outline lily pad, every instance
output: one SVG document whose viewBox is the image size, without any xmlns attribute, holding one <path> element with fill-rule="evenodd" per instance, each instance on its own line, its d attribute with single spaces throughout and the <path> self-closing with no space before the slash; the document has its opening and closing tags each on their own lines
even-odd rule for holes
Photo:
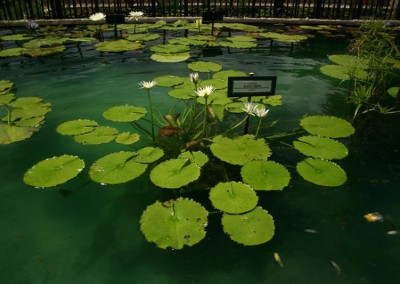
<svg viewBox="0 0 400 284">
<path fill-rule="evenodd" d="M 116 122 L 131 122 L 136 121 L 140 119 L 146 115 L 147 111 L 145 108 L 131 105 L 124 105 L 122 106 L 114 106 L 110 108 L 103 112 L 103 117 L 104 117 L 109 120 Z"/>
<path fill-rule="evenodd" d="M 168 44 L 176 44 L 190 46 L 202 46 L 207 45 L 207 41 L 193 38 L 183 37 L 178 37 L 180 38 L 175 38 L 168 40 Z"/>
<path fill-rule="evenodd" d="M 178 156 L 178 158 L 183 159 L 188 159 L 192 162 L 196 164 L 200 167 L 204 166 L 208 161 L 209 160 L 208 156 L 204 153 L 200 151 L 195 151 L 193 152 L 187 151 L 183 152 Z"/>
<path fill-rule="evenodd" d="M 65 122 L 59 125 L 56 129 L 57 132 L 63 135 L 78 135 L 90 132 L 94 130 L 95 128 L 99 126 L 97 122 L 92 120 L 84 119 L 77 119 L 79 120 L 74 120 Z"/>
<path fill-rule="evenodd" d="M 18 48 L 13 48 L 5 49 L 0 51 L 0 57 L 8 57 L 17 56 L 21 56 L 21 54 L 22 48 L 16 47 Z"/>
<path fill-rule="evenodd" d="M 303 136 L 297 139 L 299 140 L 293 142 L 293 147 L 303 154 L 307 156 L 311 156 L 311 157 L 331 160 L 334 159 L 341 159 L 345 158 L 348 154 L 348 150 L 346 146 L 339 142 L 335 140 L 328 138 L 316 136 Z"/>
<path fill-rule="evenodd" d="M 188 60 L 190 57 L 190 53 L 188 52 L 184 52 L 182 53 L 166 54 L 162 53 L 158 53 L 152 54 L 150 58 L 155 61 L 159 62 L 168 63 L 180 62 Z"/>
<path fill-rule="evenodd" d="M 128 40 L 123 39 L 119 39 L 121 40 L 98 42 L 95 46 L 97 51 L 104 52 L 122 52 L 141 49 L 144 48 L 144 44 L 137 42 L 132 42 Z"/>
<path fill-rule="evenodd" d="M 332 55 L 328 56 L 329 60 L 330 60 L 335 63 L 344 66 L 352 67 L 354 66 L 358 66 L 362 68 L 367 66 L 367 60 L 359 57 L 357 56 L 341 54 L 334 54 L 336 55 Z"/>
<path fill-rule="evenodd" d="M 228 182 L 222 183 L 222 182 L 214 186 L 210 191 L 209 197 L 211 201 L 213 206 L 219 210 L 232 214 L 238 214 L 247 212 L 253 209 L 257 206 L 258 201 L 258 197 L 254 190 L 249 186 L 239 182 Z"/>
<path fill-rule="evenodd" d="M 188 184 L 196 180 L 200 177 L 200 167 L 196 164 L 190 161 L 190 159 L 171 159 L 158 164 L 150 173 L 150 178 L 153 183 L 158 186 L 162 188 L 179 188 Z"/>
<path fill-rule="evenodd" d="M 263 103 L 269 105 L 273 106 L 277 106 L 282 105 L 282 96 L 280 95 L 272 95 L 274 96 L 269 96 L 265 99 L 263 99 Z"/>
<path fill-rule="evenodd" d="M 278 41 L 282 42 L 295 43 L 302 41 L 307 39 L 307 36 L 303 35 L 297 35 L 285 34 L 273 32 L 268 32 L 266 33 L 260 33 L 259 35 L 263 37 L 272 39 Z"/>
<path fill-rule="evenodd" d="M 339 166 L 333 162 L 319 159 L 307 158 L 297 164 L 297 170 L 300 175 L 306 180 L 312 183 L 322 186 L 330 187 L 334 187 L 342 185 L 346 182 L 347 176 L 344 170 Z"/>
<path fill-rule="evenodd" d="M 400 95 L 399 94 L 400 87 L 392 87 L 388 89 L 387 92 L 388 94 L 394 98 L 396 98 Z"/>
<path fill-rule="evenodd" d="M 118 130 L 114 128 L 106 126 L 99 126 L 95 128 L 94 129 L 94 130 L 88 133 L 83 134 L 75 136 L 74 135 L 74 140 L 79 143 L 84 144 L 101 144 L 110 142 L 115 139 L 118 134 Z"/>
<path fill-rule="evenodd" d="M 134 157 L 134 161 L 139 163 L 143 163 L 147 164 L 152 163 L 160 159 L 160 158 L 164 156 L 164 152 L 161 148 L 155 147 L 144 147 L 136 152 L 138 155 Z"/>
<path fill-rule="evenodd" d="M 250 25 L 241 23 L 217 23 L 216 22 L 215 27 L 220 28 L 222 27 L 233 30 L 237 30 L 249 32 L 259 32 L 263 31 L 263 29 L 257 26 Z"/>
<path fill-rule="evenodd" d="M 125 145 L 130 145 L 139 141 L 140 137 L 137 133 L 124 132 L 119 134 L 118 134 L 115 139 L 115 142 Z"/>
<path fill-rule="evenodd" d="M 185 78 L 180 77 L 171 75 L 164 75 L 166 76 L 161 76 L 154 78 L 154 81 L 158 83 L 156 84 L 161 87 L 173 87 L 179 85 L 181 85 L 184 81 Z"/>
<path fill-rule="evenodd" d="M 29 34 L 13 34 L 9 35 L 5 35 L 0 37 L 1 40 L 6 41 L 18 41 L 29 40 L 33 38 L 33 35 Z"/>
<path fill-rule="evenodd" d="M 1 94 L 1 91 L 0 94 L 0 105 L 8 105 L 11 101 L 15 99 L 15 95 L 11 93 Z"/>
<path fill-rule="evenodd" d="M 31 48 L 22 48 L 21 50 L 21 54 L 27 56 L 34 57 L 38 57 L 51 55 L 63 52 L 64 51 L 66 47 L 63 45 L 60 45 L 51 47 Z"/>
<path fill-rule="evenodd" d="M 242 244 L 246 246 L 250 246 L 259 245 L 267 242 L 271 240 L 274 235 L 275 229 L 274 221 L 272 216 L 265 210 L 260 207 L 256 207 L 255 209 L 247 213 L 238 215 L 233 215 L 224 213 L 222 217 L 222 223 L 224 232 L 228 234 L 231 239 L 236 242 Z"/>
<path fill-rule="evenodd" d="M 34 127 L 20 127 L 9 125 L 4 124 L 0 124 L 0 144 L 9 144 L 20 141 L 24 140 L 32 136 L 32 134 L 38 130 L 38 128 Z"/>
<path fill-rule="evenodd" d="M 94 162 L 90 168 L 89 173 L 90 178 L 94 181 L 103 184 L 119 184 L 127 182 L 134 179 L 138 177 L 146 171 L 148 165 L 134 161 L 134 158 L 138 155 L 136 152 L 120 151 L 122 152 L 113 153 L 105 156 L 101 158 Z"/>
<path fill-rule="evenodd" d="M 233 139 L 221 136 L 216 136 L 213 140 L 213 142 L 210 147 L 211 150 L 214 155 L 221 160 L 231 164 L 238 165 L 243 165 L 250 161 L 255 160 L 266 160 L 270 156 L 271 152 L 270 148 L 266 143 L 264 139 L 255 139 L 255 137 L 251 135 L 244 135 Z"/>
<path fill-rule="evenodd" d="M 83 160 L 76 156 L 66 155 L 61 155 L 63 156 L 58 156 L 41 161 L 29 169 L 24 175 L 23 179 L 26 184 L 36 187 L 43 188 L 52 187 L 57 185 L 62 184 L 75 177 L 82 171 L 85 165 Z"/>
<path fill-rule="evenodd" d="M 167 54 L 178 54 L 190 51 L 190 49 L 189 47 L 185 45 L 171 44 L 161 44 L 163 45 L 159 45 L 153 46 L 150 48 L 150 50 L 156 53 Z"/>
<path fill-rule="evenodd" d="M 187 100 L 192 99 L 195 97 L 195 92 L 193 88 L 189 87 L 187 88 L 177 88 L 173 89 L 168 92 L 168 95 L 174 98 L 179 99 Z"/>
<path fill-rule="evenodd" d="M 130 41 L 144 41 L 144 42 L 156 40 L 161 37 L 159 36 L 161 35 L 154 33 L 150 33 L 152 34 L 146 33 L 139 33 L 135 34 L 130 34 L 126 39 Z"/>
<path fill-rule="evenodd" d="M 257 43 L 256 42 L 244 41 L 234 41 L 227 40 L 219 42 L 219 45 L 223 47 L 235 48 L 242 49 L 254 48 L 257 47 Z"/>
<path fill-rule="evenodd" d="M 216 72 L 221 70 L 222 68 L 222 66 L 220 64 L 212 62 L 200 61 L 195 61 L 197 62 L 192 62 L 187 65 L 188 68 L 193 71 L 198 72 Z"/>
<path fill-rule="evenodd" d="M 5 93 L 9 91 L 13 88 L 14 84 L 13 82 L 6 80 L 0 80 L 0 93 Z"/>
<path fill-rule="evenodd" d="M 47 37 L 45 38 L 37 38 L 23 44 L 23 47 L 27 49 L 48 48 L 62 46 L 65 41 L 69 39 L 67 38 L 53 37 Z"/>
<path fill-rule="evenodd" d="M 314 135 L 318 135 L 326 137 L 335 138 L 347 137 L 353 134 L 355 130 L 351 124 L 345 120 L 337 117 L 331 116 L 308 116 L 301 119 L 300 124 L 307 132 Z"/>
<path fill-rule="evenodd" d="M 185 245 L 192 246 L 202 240 L 206 234 L 205 228 L 208 224 L 208 213 L 206 209 L 198 203 L 190 199 L 184 198 L 179 198 L 176 200 L 172 200 L 162 203 L 158 201 L 146 208 L 140 219 L 140 228 L 147 241 L 155 243 L 157 247 L 165 249 L 169 247 L 173 249 L 182 249 Z"/>
<path fill-rule="evenodd" d="M 225 89 L 228 87 L 228 83 L 227 80 L 224 80 L 212 78 L 213 79 L 210 79 L 204 80 L 200 82 L 199 87 L 205 88 L 204 87 L 212 85 L 216 91 L 217 90 Z M 226 93 L 227 95 L 227 92 Z"/>
<path fill-rule="evenodd" d="M 243 166 L 241 170 L 241 175 L 244 181 L 256 190 L 281 190 L 289 185 L 290 178 L 290 174 L 288 170 L 282 165 L 278 163 L 271 161 L 250 161 Z"/>
<path fill-rule="evenodd" d="M 243 71 L 231 70 L 226 70 L 215 73 L 212 77 L 215 79 L 218 79 L 228 81 L 228 77 L 233 77 L 246 76 L 246 73 L 242 72 Z"/>
</svg>

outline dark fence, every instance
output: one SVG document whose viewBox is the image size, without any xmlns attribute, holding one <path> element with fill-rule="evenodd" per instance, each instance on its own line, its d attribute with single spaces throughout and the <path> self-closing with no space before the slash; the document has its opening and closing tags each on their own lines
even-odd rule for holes
<svg viewBox="0 0 400 284">
<path fill-rule="evenodd" d="M 276 18 L 303 18 L 326 19 L 365 19 L 370 18 L 390 20 L 400 20 L 400 0 L 31 0 L 0 0 L 0 20 L 39 19 L 86 18 L 96 12 L 102 12 L 106 14 L 117 13 L 128 15 L 130 11 L 142 11 L 147 17 L 200 17 L 203 12 L 221 10 L 226 17 Z"/>
</svg>

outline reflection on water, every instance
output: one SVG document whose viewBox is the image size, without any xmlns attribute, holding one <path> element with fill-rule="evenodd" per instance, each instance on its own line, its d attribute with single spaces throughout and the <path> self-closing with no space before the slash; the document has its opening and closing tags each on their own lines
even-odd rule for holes
<svg viewBox="0 0 400 284">
<path fill-rule="evenodd" d="M 343 163 L 349 178 L 346 184 L 338 188 L 321 188 L 305 182 L 292 170 L 292 184 L 282 192 L 260 194 L 260 204 L 275 217 L 276 233 L 272 241 L 261 246 L 246 247 L 234 243 L 222 232 L 218 213 L 210 216 L 207 237 L 194 247 L 180 251 L 162 250 L 145 241 L 139 230 L 139 219 L 143 210 L 157 199 L 165 200 L 172 197 L 168 192 L 156 190 L 145 177 L 119 186 L 103 186 L 77 179 L 57 189 L 34 189 L 23 184 L 22 177 L 27 168 L 45 158 L 62 154 L 71 154 L 84 157 L 87 167 L 98 158 L 115 150 L 116 145 L 88 146 L 77 145 L 72 139 L 56 134 L 55 129 L 61 122 L 81 118 L 96 119 L 100 124 L 106 122 L 101 113 L 112 105 L 130 103 L 147 107 L 147 98 L 138 87 L 139 81 L 148 81 L 162 75 L 186 76 L 190 73 L 185 63 L 157 63 L 146 59 L 149 53 L 129 52 L 122 54 L 99 54 L 88 44 L 84 43 L 79 46 L 71 45 L 60 55 L 37 59 L 18 58 L 0 60 L 2 66 L 1 79 L 11 80 L 17 85 L 17 96 L 39 96 L 52 104 L 53 111 L 49 113 L 41 130 L 28 140 L 0 147 L 2 185 L 0 191 L 1 240 L 0 277 L 2 283 L 320 283 L 399 283 L 400 277 L 397 271 L 400 260 L 400 235 L 386 233 L 400 229 L 399 185 L 400 171 L 399 131 L 392 128 L 399 123 L 395 118 L 378 119 L 347 142 L 352 153 Z M 351 112 L 345 103 L 346 89 L 318 72 L 319 67 L 327 62 L 326 55 L 345 51 L 346 41 L 313 39 L 290 48 L 286 45 L 269 45 L 268 41 L 258 50 L 219 50 L 215 53 L 195 52 L 191 60 L 209 60 L 219 63 L 227 70 L 232 69 L 263 75 L 278 75 L 277 92 L 282 95 L 284 104 L 271 109 L 269 119 L 278 121 L 273 131 L 288 130 L 298 127 L 298 120 L 305 114 L 327 114 L 349 118 Z M 162 112 L 168 112 L 172 101 L 161 88 L 154 88 L 154 106 Z M 271 145 L 276 147 L 275 157 L 290 161 L 297 158 L 290 150 L 279 154 L 281 145 Z M 367 223 L 363 216 L 371 212 L 379 212 L 384 218 L 383 222 Z M 279 254 L 283 267 L 274 259 L 274 252 Z M 197 201 L 208 197 L 198 195 Z"/>
</svg>

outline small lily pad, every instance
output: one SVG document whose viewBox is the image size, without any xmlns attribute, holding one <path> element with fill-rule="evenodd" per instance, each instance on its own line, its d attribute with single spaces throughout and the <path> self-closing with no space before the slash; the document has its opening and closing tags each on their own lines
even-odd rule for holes
<svg viewBox="0 0 400 284">
<path fill-rule="evenodd" d="M 69 39 L 65 38 L 55 37 L 47 37 L 45 38 L 37 38 L 23 44 L 23 47 L 27 49 L 48 48 L 62 46 L 65 41 Z"/>
<path fill-rule="evenodd" d="M 193 88 L 189 87 L 187 88 L 177 88 L 173 89 L 168 92 L 168 95 L 174 98 L 179 99 L 187 100 L 192 99 L 195 97 L 195 92 Z"/>
<path fill-rule="evenodd" d="M 185 52 L 181 53 L 176 53 L 170 54 L 158 53 L 152 54 L 150 58 L 155 61 L 159 62 L 168 63 L 180 62 L 188 60 L 190 57 L 190 53 L 188 52 Z"/>
<path fill-rule="evenodd" d="M 355 130 L 351 124 L 345 120 L 337 117 L 331 116 L 308 116 L 301 119 L 300 124 L 307 132 L 314 135 L 318 135 L 326 137 L 335 138 L 347 137 L 353 134 Z"/>
<path fill-rule="evenodd" d="M 94 129 L 94 130 L 88 133 L 83 134 L 75 136 L 74 135 L 74 140 L 79 143 L 84 144 L 101 144 L 110 142 L 115 139 L 118 134 L 118 130 L 114 128 L 106 126 L 99 126 L 95 128 Z"/>
<path fill-rule="evenodd" d="M 193 71 L 198 72 L 217 72 L 221 70 L 222 68 L 222 66 L 220 64 L 212 62 L 200 61 L 195 61 L 197 62 L 192 62 L 187 65 L 188 68 Z"/>
<path fill-rule="evenodd" d="M 216 79 L 218 79 L 228 81 L 228 77 L 233 77 L 246 76 L 246 73 L 242 72 L 243 71 L 231 70 L 225 70 L 213 74 L 213 78 Z"/>
<path fill-rule="evenodd" d="M 130 34 L 126 39 L 130 41 L 144 41 L 144 42 L 156 40 L 161 37 L 159 36 L 161 35 L 154 33 L 150 34 L 146 33 L 145 34 L 141 33 L 137 33 L 135 34 Z"/>
<path fill-rule="evenodd" d="M 400 87 L 392 87 L 388 89 L 387 92 L 388 94 L 394 98 L 397 98 L 399 94 Z"/>
<path fill-rule="evenodd" d="M 164 75 L 166 76 L 161 76 L 154 78 L 154 81 L 157 82 L 157 85 L 163 87 L 173 87 L 179 85 L 180 85 L 184 82 L 184 78 L 176 76 L 170 75 Z"/>
<path fill-rule="evenodd" d="M 258 202 L 258 197 L 254 190 L 249 186 L 239 182 L 227 182 L 223 183 L 219 183 L 210 190 L 209 196 L 213 206 L 219 210 L 232 214 L 238 214 L 250 211 L 256 207 Z"/>
<path fill-rule="evenodd" d="M 13 89 L 14 84 L 13 82 L 6 80 L 0 80 L 0 93 L 5 93 L 11 90 L 12 87 Z"/>
<path fill-rule="evenodd" d="M 190 49 L 189 47 L 185 45 L 171 44 L 165 44 L 161 45 L 157 45 L 150 48 L 150 50 L 156 53 L 167 54 L 178 54 L 190 51 Z"/>
<path fill-rule="evenodd" d="M 344 170 L 339 166 L 333 162 L 319 159 L 307 158 L 297 164 L 297 170 L 300 175 L 306 180 L 312 183 L 322 186 L 330 187 L 334 187 L 342 185 L 346 182 L 347 176 Z"/>
<path fill-rule="evenodd" d="M 178 156 L 178 158 L 183 159 L 188 159 L 199 166 L 200 167 L 204 166 L 208 161 L 209 160 L 208 156 L 204 153 L 200 151 L 195 151 L 193 152 L 187 151 L 183 152 Z"/>
<path fill-rule="evenodd" d="M 266 33 L 260 33 L 259 35 L 263 37 L 272 39 L 278 41 L 282 42 L 295 43 L 302 41 L 307 39 L 307 36 L 303 35 L 297 35 L 285 34 L 273 32 L 268 32 Z"/>
<path fill-rule="evenodd" d="M 66 47 L 63 45 L 60 45 L 56 46 L 49 47 L 33 48 L 22 48 L 21 50 L 21 54 L 27 56 L 34 57 L 38 57 L 51 55 L 63 52 L 64 51 Z"/>
<path fill-rule="evenodd" d="M 0 37 L 1 40 L 6 41 L 18 41 L 29 40 L 33 38 L 34 36 L 30 34 L 13 34 L 9 35 L 5 35 Z"/>
<path fill-rule="evenodd" d="M 90 132 L 94 130 L 95 128 L 99 126 L 97 122 L 92 120 L 84 119 L 77 119 L 79 120 L 74 120 L 65 122 L 59 125 L 56 129 L 57 132 L 63 135 L 78 135 Z"/>
<path fill-rule="evenodd" d="M 144 147 L 136 152 L 138 155 L 134 157 L 134 161 L 139 163 L 143 163 L 147 164 L 152 163 L 160 159 L 160 158 L 164 156 L 164 152 L 161 148 L 155 147 Z"/>
<path fill-rule="evenodd" d="M 293 142 L 293 147 L 303 154 L 307 156 L 311 156 L 311 157 L 331 160 L 334 159 L 343 159 L 348 155 L 348 151 L 347 147 L 338 141 L 329 138 L 316 136 L 303 136 L 298 138 L 298 140 Z"/>
<path fill-rule="evenodd" d="M 16 47 L 18 48 L 13 48 L 5 49 L 0 51 L 0 57 L 8 57 L 17 56 L 21 56 L 21 54 L 22 48 Z"/>
<path fill-rule="evenodd" d="M 42 188 L 51 187 L 64 183 L 73 178 L 77 176 L 83 169 L 85 165 L 83 160 L 82 160 L 76 156 L 67 155 L 63 155 L 57 157 L 49 158 L 40 162 L 36 164 L 27 171 L 24 175 L 23 179 L 26 184 L 36 187 Z"/>
<path fill-rule="evenodd" d="M 119 39 L 121 40 L 98 42 L 95 46 L 97 51 L 104 52 L 122 52 L 141 49 L 144 48 L 144 44 L 137 42 L 132 42 L 128 40 L 123 39 Z"/>
<path fill-rule="evenodd" d="M 1 124 L 0 125 L 0 144 L 9 144 L 20 141 L 24 140 L 32 136 L 32 134 L 38 130 L 38 128 L 34 127 L 19 127 L 11 125 Z"/>
<path fill-rule="evenodd" d="M 103 116 L 107 119 L 116 122 L 131 122 L 136 121 L 140 119 L 146 115 L 147 111 L 145 108 L 131 105 L 125 105 L 121 106 L 115 106 L 110 108 L 103 112 Z"/>
<path fill-rule="evenodd" d="M 265 210 L 260 207 L 256 207 L 255 209 L 245 214 L 235 215 L 224 213 L 222 217 L 222 223 L 224 232 L 228 234 L 231 239 L 236 242 L 242 244 L 246 246 L 250 246 L 259 245 L 267 242 L 271 240 L 274 235 L 275 229 L 274 221 L 272 216 Z"/>
<path fill-rule="evenodd" d="M 137 133 L 124 132 L 119 134 L 118 134 L 115 139 L 115 142 L 125 145 L 130 145 L 139 141 L 140 137 Z"/>
<path fill-rule="evenodd" d="M 140 219 L 140 228 L 147 241 L 155 243 L 157 247 L 165 249 L 169 247 L 173 249 L 182 249 L 185 245 L 192 246 L 202 240 L 206 234 L 205 228 L 208 223 L 208 213 L 206 209 L 198 203 L 190 199 L 184 198 L 179 198 L 176 200 L 172 200 L 162 203 L 158 201 L 151 205 L 149 205 L 143 213 Z"/>
<path fill-rule="evenodd" d="M 242 49 L 254 48 L 257 47 L 257 43 L 256 42 L 244 41 L 234 41 L 227 40 L 219 42 L 219 45 L 223 47 L 235 48 Z"/>
</svg>

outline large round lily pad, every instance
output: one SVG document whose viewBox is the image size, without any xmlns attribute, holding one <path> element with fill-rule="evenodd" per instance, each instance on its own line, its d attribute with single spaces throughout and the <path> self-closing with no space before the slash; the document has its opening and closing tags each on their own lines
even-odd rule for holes
<svg viewBox="0 0 400 284">
<path fill-rule="evenodd" d="M 332 187 L 340 186 L 346 182 L 347 176 L 345 172 L 341 167 L 334 163 L 329 161 L 318 159 L 311 158 L 307 158 L 297 164 L 297 170 L 300 175 L 306 180 L 315 184 L 323 186 Z"/>
<path fill-rule="evenodd" d="M 97 51 L 104 52 L 121 52 L 133 50 L 136 50 L 144 48 L 143 44 L 139 42 L 132 42 L 128 40 L 123 39 L 119 39 L 121 40 L 98 42 L 95 46 Z"/>
<path fill-rule="evenodd" d="M 303 136 L 297 139 L 299 140 L 293 142 L 294 148 L 303 154 L 307 156 L 311 156 L 311 157 L 331 160 L 334 159 L 343 159 L 348 155 L 348 151 L 347 147 L 338 141 L 329 138 L 317 136 Z"/>
<path fill-rule="evenodd" d="M 136 121 L 140 119 L 146 115 L 147 111 L 145 108 L 131 105 L 125 105 L 121 106 L 114 106 L 110 108 L 103 112 L 103 116 L 107 119 L 116 122 L 131 122 Z"/>
<path fill-rule="evenodd" d="M 241 175 L 244 181 L 256 190 L 281 190 L 285 187 L 289 185 L 290 178 L 290 174 L 288 170 L 282 165 L 278 163 L 271 161 L 250 161 L 243 166 L 241 170 Z"/>
<path fill-rule="evenodd" d="M 172 200 L 162 203 L 158 201 L 151 205 L 149 205 L 143 213 L 140 219 L 140 228 L 147 241 L 155 243 L 157 247 L 165 249 L 169 247 L 173 249 L 182 249 L 185 245 L 192 246 L 202 240 L 206 234 L 205 228 L 208 224 L 208 213 L 206 209 L 198 203 L 192 200 L 185 198 L 179 198 L 176 200 Z"/>
<path fill-rule="evenodd" d="M 196 180 L 200 177 L 200 167 L 189 159 L 171 159 L 161 163 L 154 167 L 150 174 L 150 178 L 153 183 L 158 186 L 162 188 L 179 188 L 188 184 Z"/>
<path fill-rule="evenodd" d="M 83 160 L 82 160 L 76 156 L 67 155 L 63 155 L 54 157 L 41 161 L 29 169 L 24 175 L 23 179 L 26 184 L 36 187 L 41 188 L 52 187 L 57 185 L 62 184 L 75 177 L 82 171 L 85 165 Z"/>
<path fill-rule="evenodd" d="M 331 116 L 308 116 L 301 119 L 300 124 L 307 132 L 314 135 L 318 135 L 326 137 L 335 138 L 347 137 L 353 134 L 355 130 L 351 124 L 345 120 L 337 117 Z"/>
<path fill-rule="evenodd" d="M 221 70 L 222 68 L 222 66 L 220 64 L 212 62 L 200 61 L 195 61 L 197 62 L 193 62 L 189 63 L 187 67 L 193 71 L 200 72 L 216 72 Z"/>
<path fill-rule="evenodd" d="M 212 152 L 215 156 L 223 161 L 236 165 L 243 165 L 250 161 L 255 160 L 266 160 L 270 156 L 271 152 L 270 148 L 266 143 L 264 139 L 256 139 L 251 135 L 244 135 L 233 139 L 221 136 L 217 136 L 213 139 L 213 143 L 211 144 L 210 148 Z"/>
<path fill-rule="evenodd" d="M 56 129 L 57 132 L 63 135 L 77 135 L 87 133 L 92 131 L 97 127 L 99 126 L 97 122 L 92 120 L 84 119 L 77 119 L 79 120 L 74 120 L 65 122 L 59 125 Z"/>
<path fill-rule="evenodd" d="M 265 210 L 260 207 L 256 207 L 255 209 L 247 213 L 238 215 L 233 215 L 224 213 L 222 217 L 222 223 L 224 232 L 227 233 L 232 240 L 246 246 L 250 246 L 259 245 L 269 241 L 274 236 L 275 228 L 273 217 Z"/>
<path fill-rule="evenodd" d="M 74 135 L 74 140 L 79 143 L 84 144 L 100 144 L 107 143 L 112 141 L 116 138 L 118 134 L 118 130 L 114 128 L 106 126 L 101 126 L 94 128 L 94 130 L 88 133 L 83 134 L 75 136 Z"/>
<path fill-rule="evenodd" d="M 156 53 L 167 54 L 177 54 L 190 51 L 190 49 L 189 47 L 185 45 L 173 44 L 161 44 L 163 45 L 159 45 L 153 46 L 150 48 L 150 50 Z"/>
<path fill-rule="evenodd" d="M 161 87 L 172 87 L 183 84 L 183 83 L 185 80 L 186 79 L 181 77 L 170 75 L 163 75 L 165 76 L 161 76 L 154 78 L 154 81 L 158 83 L 156 84 Z"/>
<path fill-rule="evenodd" d="M 136 152 L 122 151 L 121 152 L 113 153 L 105 156 L 101 158 L 94 162 L 90 168 L 89 174 L 91 179 L 96 182 L 103 184 L 118 184 L 127 182 L 136 178 L 143 174 L 147 168 L 147 165 L 134 161 L 134 158 L 138 155 Z"/>
<path fill-rule="evenodd" d="M 218 209 L 227 213 L 234 214 L 238 214 L 242 213 L 247 212 L 255 208 L 258 202 L 258 197 L 254 190 L 249 186 L 239 182 L 226 182 L 224 183 L 219 183 L 210 190 L 209 197 L 214 207 Z"/>
</svg>

